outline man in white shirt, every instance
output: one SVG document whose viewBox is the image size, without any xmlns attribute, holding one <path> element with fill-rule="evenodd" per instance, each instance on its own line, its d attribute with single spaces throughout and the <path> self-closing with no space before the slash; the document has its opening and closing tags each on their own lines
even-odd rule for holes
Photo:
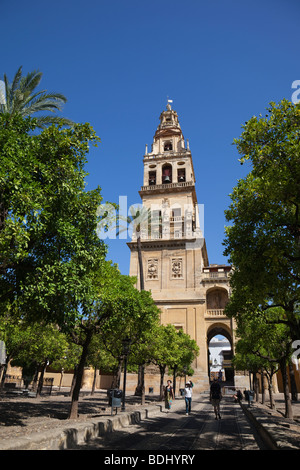
<svg viewBox="0 0 300 470">
<path fill-rule="evenodd" d="M 192 392 L 192 385 L 189 381 L 185 386 L 185 396 L 186 412 L 187 417 L 191 411 Z"/>
</svg>

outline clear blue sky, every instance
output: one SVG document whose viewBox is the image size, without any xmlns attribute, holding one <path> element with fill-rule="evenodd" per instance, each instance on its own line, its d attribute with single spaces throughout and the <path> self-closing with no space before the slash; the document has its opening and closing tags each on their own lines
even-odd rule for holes
<svg viewBox="0 0 300 470">
<path fill-rule="evenodd" d="M 230 201 L 228 196 L 238 180 L 250 170 L 238 164 L 238 154 L 231 142 L 241 134 L 241 125 L 253 115 L 264 114 L 269 101 L 279 101 L 283 98 L 291 99 L 293 81 L 300 80 L 299 52 L 300 42 L 300 0 L 214 0 L 148 0 L 52 0 L 48 2 L 38 0 L 0 0 L 1 61 L 0 79 L 5 72 L 11 80 L 19 66 L 23 65 L 24 74 L 37 68 L 43 72 L 42 87 L 50 91 L 62 92 L 68 99 L 62 114 L 78 122 L 90 122 L 102 140 L 100 146 L 90 152 L 88 167 L 88 190 L 101 186 L 104 200 L 118 202 L 119 195 L 128 196 L 128 205 L 141 202 L 138 192 L 142 183 L 145 144 L 151 145 L 161 111 L 166 107 L 167 97 L 173 100 L 173 107 L 178 113 L 184 136 L 190 143 L 196 176 L 196 187 L 199 203 L 205 206 L 205 224 L 204 229 L 210 263 L 226 263 L 222 245 L 225 221 L 224 212 Z M 109 257 L 119 264 L 122 273 L 128 274 L 130 253 L 125 239 L 109 242 Z"/>
</svg>

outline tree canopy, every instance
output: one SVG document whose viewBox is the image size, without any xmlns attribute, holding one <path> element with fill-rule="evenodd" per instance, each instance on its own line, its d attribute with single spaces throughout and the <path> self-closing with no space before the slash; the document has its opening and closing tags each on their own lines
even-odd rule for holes
<svg viewBox="0 0 300 470">
<path fill-rule="evenodd" d="M 238 317 L 257 312 L 262 315 L 270 308 L 279 306 L 277 319 L 273 317 L 272 322 L 283 323 L 288 326 L 292 338 L 296 339 L 300 337 L 300 319 L 298 305 L 300 294 L 300 221 L 299 217 L 300 195 L 300 104 L 294 105 L 285 99 L 278 104 L 271 103 L 266 116 L 252 117 L 243 127 L 243 134 L 234 141 L 241 156 L 241 163 L 250 162 L 252 171 L 243 179 L 239 180 L 231 195 L 232 202 L 226 213 L 226 220 L 232 224 L 226 228 L 225 252 L 233 266 L 231 281 L 232 293 L 227 309 L 227 314 Z"/>
<path fill-rule="evenodd" d="M 77 293 L 84 287 L 82 281 L 87 263 L 93 264 L 105 257 L 106 251 L 105 245 L 96 235 L 96 210 L 102 199 L 99 187 L 91 192 L 85 190 L 85 166 L 89 144 L 96 145 L 99 140 L 92 129 L 88 124 L 78 125 L 71 129 L 61 129 L 55 126 L 51 126 L 38 135 L 33 135 L 29 132 L 37 127 L 34 119 L 17 116 L 12 118 L 3 113 L 0 117 L 0 147 L 1 151 L 0 180 L 0 313 L 6 312 L 8 307 L 13 311 L 31 316 L 51 316 L 52 321 L 63 322 L 65 313 L 72 314 Z"/>
</svg>

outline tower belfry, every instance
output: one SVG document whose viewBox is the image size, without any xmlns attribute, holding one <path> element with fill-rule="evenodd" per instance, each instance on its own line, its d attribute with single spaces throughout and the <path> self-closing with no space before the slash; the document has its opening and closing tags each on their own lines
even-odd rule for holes
<svg viewBox="0 0 300 470">
<path fill-rule="evenodd" d="M 200 235 L 199 217 L 195 187 L 195 177 L 191 153 L 189 146 L 185 141 L 178 118 L 177 112 L 171 109 L 169 101 L 166 110 L 161 113 L 160 122 L 154 135 L 151 152 L 144 154 L 144 172 L 143 185 L 139 193 L 143 201 L 143 205 L 149 209 L 153 215 L 151 226 L 151 233 L 144 234 L 143 238 L 160 239 L 173 239 L 192 238 L 193 234 Z M 155 219 L 161 222 L 155 226 Z"/>
<path fill-rule="evenodd" d="M 177 114 L 168 100 L 166 108 L 160 115 L 150 152 L 146 149 L 143 159 L 143 183 L 139 191 L 143 207 L 148 215 L 141 224 L 141 230 L 138 235 L 138 241 L 135 234 L 128 244 L 131 251 L 130 266 L 130 275 L 138 277 L 137 287 L 139 287 L 139 275 L 138 250 L 141 246 L 144 283 L 144 288 L 151 291 L 153 299 L 161 311 L 161 324 L 174 324 L 177 329 L 181 329 L 195 339 L 200 349 L 200 353 L 193 366 L 195 370 L 195 379 L 199 390 L 207 389 L 209 381 L 208 352 L 208 339 L 211 326 L 218 321 L 219 326 L 223 324 L 228 336 L 231 336 L 230 320 L 224 316 L 224 310 L 229 291 L 228 274 L 230 266 L 209 265 L 205 241 L 203 233 L 201 208 L 198 204 L 195 185 L 196 181 L 191 151 L 182 131 Z"/>
</svg>

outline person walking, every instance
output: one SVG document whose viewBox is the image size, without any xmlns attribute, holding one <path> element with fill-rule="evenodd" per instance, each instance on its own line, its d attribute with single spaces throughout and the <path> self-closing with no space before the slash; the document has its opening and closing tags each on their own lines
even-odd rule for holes
<svg viewBox="0 0 300 470">
<path fill-rule="evenodd" d="M 171 409 L 172 401 L 174 398 L 174 393 L 171 380 L 169 380 L 167 381 L 167 385 L 165 388 L 165 407 L 168 411 L 169 410 Z"/>
<path fill-rule="evenodd" d="M 191 382 L 187 382 L 185 386 L 185 391 L 184 389 L 185 397 L 186 413 L 187 417 L 191 412 L 192 393 L 192 386 Z"/>
<path fill-rule="evenodd" d="M 215 415 L 215 419 L 221 419 L 220 410 L 220 403 L 222 396 L 221 391 L 221 387 L 216 378 L 213 382 L 211 385 L 210 390 L 210 400 L 214 408 Z"/>
</svg>

